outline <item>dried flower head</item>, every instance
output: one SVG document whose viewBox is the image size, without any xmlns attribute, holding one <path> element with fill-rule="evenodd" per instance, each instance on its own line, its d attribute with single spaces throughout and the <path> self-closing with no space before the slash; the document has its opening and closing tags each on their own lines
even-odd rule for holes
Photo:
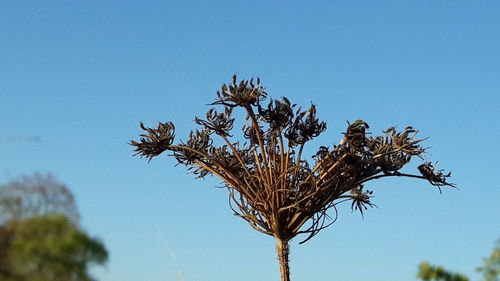
<svg viewBox="0 0 500 281">
<path fill-rule="evenodd" d="M 141 129 L 142 129 L 148 133 L 142 134 L 139 142 L 132 140 L 128 143 L 131 145 L 137 147 L 134 149 L 135 155 L 147 158 L 149 162 L 153 157 L 154 157 L 160 154 L 169 148 L 172 143 L 175 136 L 175 127 L 173 123 L 169 122 L 163 123 L 159 122 L 157 128 L 146 128 L 142 122 L 140 124 Z"/>
<path fill-rule="evenodd" d="M 318 118 L 316 106 L 312 105 L 307 109 L 298 108 L 284 97 L 280 100 L 270 100 L 266 107 L 262 105 L 268 95 L 258 80 L 238 80 L 234 75 L 231 84 L 223 84 L 212 105 L 221 106 L 224 111 L 208 110 L 205 119 L 195 118 L 195 123 L 202 128 L 191 133 L 186 142 L 173 143 L 175 127 L 171 122 L 161 123 L 155 128 L 147 128 L 141 122 L 140 126 L 146 133 L 141 135 L 140 141 L 131 141 L 135 153 L 150 160 L 165 151 L 170 151 L 180 165 L 185 165 L 196 177 L 217 176 L 228 191 L 230 206 L 236 216 L 243 218 L 253 229 L 277 238 L 280 262 L 286 258 L 288 241 L 300 234 L 306 234 L 305 242 L 336 221 L 338 214 L 336 205 L 350 200 L 352 210 L 357 210 L 363 215 L 366 208 L 376 206 L 372 203 L 373 191 L 363 190 L 365 183 L 386 177 L 406 177 L 426 180 L 436 187 L 456 186 L 446 180 L 451 176 L 437 169 L 428 161 L 417 167 L 421 175 L 402 172 L 403 167 L 415 156 L 421 158 L 426 149 L 419 144 L 424 140 L 415 138 L 419 132 L 410 126 L 400 131 L 391 126 L 379 136 L 371 136 L 368 123 L 360 119 L 348 124 L 342 140 L 332 147 L 320 146 L 310 162 L 303 154 L 305 144 L 317 137 L 326 130 L 326 123 Z M 235 120 L 231 113 L 238 108 L 246 114 L 243 126 L 244 143 L 232 140 Z M 219 142 L 212 141 L 212 137 L 219 137 Z M 287 269 L 281 267 L 286 276 Z"/>
</svg>

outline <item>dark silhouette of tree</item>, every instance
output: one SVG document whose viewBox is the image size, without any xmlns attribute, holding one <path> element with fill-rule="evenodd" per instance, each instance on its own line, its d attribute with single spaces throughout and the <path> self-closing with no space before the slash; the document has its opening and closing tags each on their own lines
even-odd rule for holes
<svg viewBox="0 0 500 281">
<path fill-rule="evenodd" d="M 130 144 L 135 147 L 135 153 L 150 160 L 167 150 L 198 179 L 212 174 L 221 179 L 229 194 L 230 206 L 236 215 L 247 221 L 255 230 L 274 237 L 277 241 L 277 249 L 282 281 L 290 281 L 288 264 L 289 240 L 300 234 L 306 235 L 303 243 L 337 220 L 337 205 L 350 200 L 352 209 L 362 212 L 372 205 L 372 192 L 363 188 L 366 182 L 386 177 L 408 177 L 426 180 L 441 190 L 441 186 L 454 186 L 446 180 L 451 175 L 437 169 L 431 162 L 425 162 L 418 166 L 419 174 L 404 173 L 400 170 L 415 156 L 421 157 L 425 150 L 420 144 L 422 140 L 416 138 L 417 130 L 409 126 L 400 132 L 393 127 L 386 130 L 382 136 L 372 136 L 368 133 L 369 125 L 361 119 L 349 124 L 340 143 L 331 147 L 321 146 L 308 162 L 303 156 L 305 144 L 318 136 L 326 130 L 326 123 L 317 118 L 315 104 L 306 109 L 298 107 L 285 97 L 278 100 L 271 99 L 265 104 L 267 94 L 259 79 L 239 82 L 234 75 L 231 83 L 223 85 L 212 105 L 221 106 L 222 111 L 211 108 L 204 118 L 195 118 L 195 123 L 202 127 L 191 132 L 188 139 L 174 144 L 175 128 L 172 122 L 160 123 L 155 129 L 139 124 L 145 132 L 138 141 L 131 140 Z M 232 112 L 241 108 L 246 116 L 242 129 L 243 141 L 233 141 L 233 131 L 235 120 Z M 215 141 L 214 134 L 220 139 Z"/>
</svg>

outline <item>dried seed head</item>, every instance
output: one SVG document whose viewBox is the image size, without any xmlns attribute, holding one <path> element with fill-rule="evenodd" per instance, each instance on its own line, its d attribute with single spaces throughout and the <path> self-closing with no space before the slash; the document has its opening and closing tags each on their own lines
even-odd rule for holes
<svg viewBox="0 0 500 281">
<path fill-rule="evenodd" d="M 267 94 L 264 87 L 260 86 L 260 79 L 257 80 L 255 85 L 253 79 L 249 80 L 243 80 L 237 83 L 237 78 L 235 74 L 232 80 L 232 84 L 223 84 L 221 90 L 217 92 L 217 100 L 211 104 L 214 105 L 222 105 L 230 107 L 234 107 L 239 106 L 241 107 L 256 106 L 263 100 L 267 97 Z"/>
<path fill-rule="evenodd" d="M 352 201 L 351 208 L 353 211 L 358 209 L 362 216 L 364 215 L 364 210 L 368 210 L 368 206 L 371 207 L 376 207 L 376 205 L 372 203 L 371 203 L 370 199 L 372 198 L 373 191 L 366 190 L 363 190 L 363 187 L 364 186 L 360 185 L 350 191 L 350 193 Z"/>
<path fill-rule="evenodd" d="M 231 110 L 226 110 L 222 113 L 218 113 L 215 109 L 211 108 L 206 115 L 206 120 L 200 119 L 196 117 L 194 122 L 205 127 L 205 129 L 212 133 L 212 132 L 218 135 L 228 137 L 226 136 L 231 136 L 229 132 L 233 129 L 234 118 L 231 118 Z"/>
<path fill-rule="evenodd" d="M 418 169 L 422 176 L 429 181 L 432 185 L 437 186 L 440 188 L 442 186 L 450 186 L 455 187 L 455 185 L 446 181 L 448 179 L 447 178 L 451 177 L 451 171 L 447 174 L 444 173 L 444 170 L 436 170 L 434 165 L 430 162 L 426 162 L 418 166 Z"/>
<path fill-rule="evenodd" d="M 316 116 L 316 106 L 312 104 L 309 109 L 305 111 L 301 111 L 301 107 L 297 110 L 295 119 L 293 123 L 289 125 L 284 135 L 288 139 L 290 144 L 293 146 L 301 145 L 320 135 L 320 134 L 326 130 L 326 122 L 319 120 Z"/>
<path fill-rule="evenodd" d="M 151 128 L 145 127 L 141 121 L 140 126 L 142 130 L 148 132 L 140 135 L 141 137 L 139 142 L 132 140 L 128 143 L 131 145 L 137 147 L 134 149 L 135 155 L 147 158 L 149 162 L 154 157 L 160 154 L 166 150 L 172 144 L 175 134 L 175 127 L 173 123 L 169 122 L 163 123 L 159 122 L 157 128 Z"/>
</svg>

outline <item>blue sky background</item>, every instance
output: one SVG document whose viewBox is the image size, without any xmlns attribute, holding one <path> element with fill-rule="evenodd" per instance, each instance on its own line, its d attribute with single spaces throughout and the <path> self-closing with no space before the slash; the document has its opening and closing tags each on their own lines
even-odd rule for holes
<svg viewBox="0 0 500 281">
<path fill-rule="evenodd" d="M 0 131 L 2 136 L 40 136 L 40 143 L 2 141 L 0 148 L 0 182 L 37 171 L 52 173 L 69 186 L 76 195 L 86 230 L 104 241 L 111 254 L 108 267 L 94 270 L 101 281 L 232 281 L 279 280 L 279 268 L 275 256 L 273 239 L 256 232 L 229 211 L 226 191 L 210 187 L 218 183 L 217 179 L 195 180 L 170 158 L 161 157 L 147 164 L 145 160 L 133 157 L 127 142 L 139 135 L 138 121 L 153 125 L 158 121 L 175 121 L 181 139 L 194 127 L 194 115 L 204 115 L 217 89 L 235 73 L 244 78 L 259 76 L 272 97 L 286 96 L 302 105 L 317 103 L 319 116 L 328 122 L 328 130 L 309 148 L 337 143 L 346 127 L 346 120 L 365 119 L 375 134 L 395 124 L 400 128 L 411 125 L 419 129 L 421 137 L 428 137 L 429 159 L 450 170 L 461 190 L 445 189 L 442 195 L 426 182 L 409 179 L 380 180 L 366 186 L 375 191 L 375 202 L 380 208 L 367 211 L 364 219 L 350 212 L 349 206 L 342 207 L 338 222 L 304 245 L 292 241 L 291 264 L 293 281 L 414 280 L 418 264 L 424 260 L 479 278 L 474 270 L 489 253 L 500 234 L 500 171 L 498 162 L 500 131 L 500 1 L 77 1 L 0 1 Z"/>
</svg>

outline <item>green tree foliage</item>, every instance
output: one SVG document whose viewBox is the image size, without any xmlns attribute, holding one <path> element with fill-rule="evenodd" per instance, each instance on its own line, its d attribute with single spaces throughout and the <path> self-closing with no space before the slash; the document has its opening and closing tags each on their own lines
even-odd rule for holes
<svg viewBox="0 0 500 281">
<path fill-rule="evenodd" d="M 500 240 L 498 240 L 496 244 L 496 246 L 493 250 L 491 254 L 488 258 L 484 259 L 484 264 L 483 266 L 478 268 L 478 271 L 483 273 L 483 277 L 484 281 L 499 281 L 500 279 Z"/>
<path fill-rule="evenodd" d="M 418 278 L 419 278 L 425 281 L 469 281 L 468 277 L 464 275 L 450 272 L 446 270 L 441 266 L 436 266 L 432 265 L 427 262 L 422 262 L 419 267 Z"/>
<path fill-rule="evenodd" d="M 96 239 L 88 236 L 85 232 L 72 225 L 65 215 L 46 215 L 44 216 L 37 216 L 18 222 L 11 222 L 6 227 L 12 235 L 6 252 L 7 262 L 11 275 L 9 280 L 16 281 L 26 280 L 35 281 L 88 281 L 93 280 L 87 271 L 90 264 L 103 264 L 107 261 L 108 255 L 103 243 Z"/>
<path fill-rule="evenodd" d="M 7 253 L 9 246 L 13 236 L 12 229 L 0 225 L 0 280 L 6 280 L 7 277 L 11 276 L 11 270 L 8 264 Z"/>
<path fill-rule="evenodd" d="M 0 186 L 0 280 L 5 281 L 89 281 L 94 279 L 88 274 L 88 267 L 95 264 L 100 265 L 105 263 L 108 258 L 108 254 L 102 242 L 92 237 L 78 227 L 79 216 L 73 195 L 67 187 L 49 175 L 34 174 L 10 181 Z"/>
</svg>

